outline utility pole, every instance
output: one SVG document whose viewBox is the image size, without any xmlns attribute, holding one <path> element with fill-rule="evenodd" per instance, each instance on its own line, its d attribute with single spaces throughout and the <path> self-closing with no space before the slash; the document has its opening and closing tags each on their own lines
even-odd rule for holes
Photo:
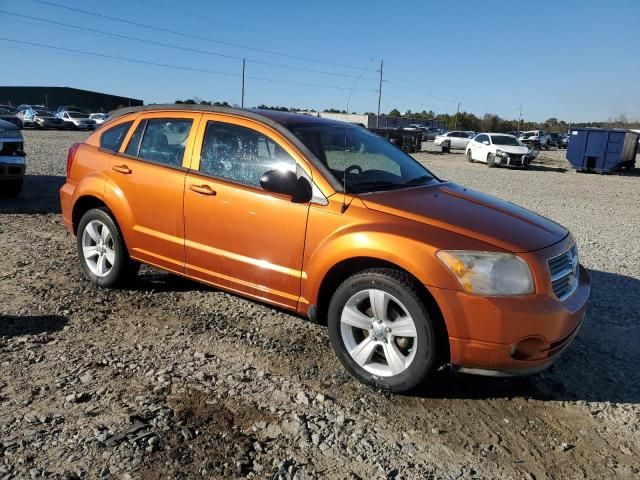
<svg viewBox="0 0 640 480">
<path fill-rule="evenodd" d="M 381 99 L 382 88 L 383 74 L 383 59 L 381 59 L 380 70 L 379 87 L 378 104 L 376 122 L 376 128 L 379 128 L 379 119 L 380 115 Z"/>
<path fill-rule="evenodd" d="M 242 62 L 242 74 L 241 95 L 241 108 L 244 108 L 245 87 L 245 65 L 246 61 L 243 57 Z"/>
<path fill-rule="evenodd" d="M 520 105 L 519 110 L 519 116 L 518 121 L 517 132 L 519 135 L 520 131 L 521 124 L 522 112 L 522 105 Z"/>
<path fill-rule="evenodd" d="M 458 129 L 457 128 L 457 123 L 460 110 L 461 103 L 459 102 L 458 102 L 456 115 L 455 117 L 454 126 L 454 130 Z"/>
</svg>

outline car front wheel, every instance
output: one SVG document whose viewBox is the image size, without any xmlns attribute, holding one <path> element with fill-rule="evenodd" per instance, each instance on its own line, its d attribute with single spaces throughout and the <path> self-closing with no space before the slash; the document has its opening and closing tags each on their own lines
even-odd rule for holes
<svg viewBox="0 0 640 480">
<path fill-rule="evenodd" d="M 438 355 L 436 333 L 429 313 L 419 294 L 414 281 L 405 273 L 390 269 L 370 269 L 354 275 L 343 282 L 336 291 L 329 306 L 328 317 L 329 334 L 332 346 L 342 364 L 352 376 L 364 383 L 395 393 L 410 391 L 424 383 L 435 368 Z"/>
<path fill-rule="evenodd" d="M 467 158 L 468 162 L 473 163 L 473 160 L 471 150 L 469 150 L 471 149 L 467 150 Z"/>
<path fill-rule="evenodd" d="M 109 211 L 105 208 L 98 208 L 87 211 L 83 216 L 79 224 L 77 232 L 77 250 L 85 274 L 93 284 L 103 287 L 115 287 L 123 285 L 134 277 L 137 272 L 139 265 L 130 260 L 120 231 Z"/>
<path fill-rule="evenodd" d="M 491 153 L 489 153 L 487 157 L 487 165 L 489 168 L 493 168 L 496 166 L 496 162 L 495 155 Z"/>
</svg>

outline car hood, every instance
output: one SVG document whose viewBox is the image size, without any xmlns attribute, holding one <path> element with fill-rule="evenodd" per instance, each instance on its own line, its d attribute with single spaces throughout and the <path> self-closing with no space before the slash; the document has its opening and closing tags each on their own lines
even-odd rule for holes
<svg viewBox="0 0 640 480">
<path fill-rule="evenodd" d="M 507 153 L 512 154 L 526 154 L 529 150 L 529 148 L 525 146 L 511 146 L 499 145 L 495 145 L 496 149 L 497 150 L 501 150 Z"/>
<path fill-rule="evenodd" d="M 550 220 L 516 205 L 480 192 L 474 191 L 450 182 L 407 189 L 372 193 L 360 197 L 367 207 L 374 210 L 410 219 L 467 236 L 512 252 L 528 252 L 547 247 L 563 239 L 569 233 L 565 228 Z"/>
</svg>

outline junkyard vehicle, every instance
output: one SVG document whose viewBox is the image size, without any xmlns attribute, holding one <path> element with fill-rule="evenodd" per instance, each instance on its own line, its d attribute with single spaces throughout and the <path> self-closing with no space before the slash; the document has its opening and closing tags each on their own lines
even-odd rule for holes
<svg viewBox="0 0 640 480">
<path fill-rule="evenodd" d="M 519 141 L 525 145 L 529 146 L 533 148 L 544 149 L 548 149 L 552 145 L 550 137 L 548 134 L 541 130 L 536 130 L 532 131 L 522 132 L 520 138 L 519 136 Z"/>
<path fill-rule="evenodd" d="M 99 125 L 103 123 L 108 117 L 108 115 L 104 113 L 93 113 L 89 115 L 89 118 L 95 121 L 97 125 Z"/>
<path fill-rule="evenodd" d="M 79 112 L 71 111 L 61 111 L 57 113 L 58 118 L 62 120 L 68 128 L 83 130 L 91 130 L 96 128 L 97 124 L 95 120 L 89 118 L 89 114 Z"/>
<path fill-rule="evenodd" d="M 22 188 L 24 175 L 26 166 L 24 148 L 24 141 L 20 129 L 14 124 L 0 119 L 0 197 L 14 197 L 18 195 Z"/>
<path fill-rule="evenodd" d="M 553 133 L 549 134 L 549 144 L 559 149 L 566 148 L 566 141 L 563 134 L 559 133 Z"/>
<path fill-rule="evenodd" d="M 41 129 L 61 129 L 65 126 L 63 121 L 55 116 L 52 112 L 46 109 L 38 107 L 30 107 L 19 110 L 17 115 L 23 123 L 24 127 L 29 126 Z"/>
<path fill-rule="evenodd" d="M 0 107 L 0 119 L 14 124 L 19 128 L 23 128 L 23 124 L 21 120 L 17 115 L 17 112 L 6 109 Z"/>
<path fill-rule="evenodd" d="M 437 136 L 434 141 L 434 144 L 441 147 L 443 152 L 447 153 L 452 149 L 460 149 L 464 150 L 471 139 L 468 133 L 464 131 L 451 131 L 444 134 Z"/>
<path fill-rule="evenodd" d="M 65 111 L 69 112 L 73 112 L 89 114 L 90 112 L 86 111 L 86 110 L 79 107 L 73 106 L 59 106 L 54 113 L 57 115 Z"/>
<path fill-rule="evenodd" d="M 113 287 L 133 280 L 140 262 L 298 313 L 328 326 L 331 344 L 344 367 L 359 380 L 390 391 L 402 392 L 420 385 L 440 366 L 487 374 L 527 374 L 546 368 L 573 339 L 582 321 L 590 287 L 586 270 L 579 265 L 577 243 L 565 228 L 525 209 L 437 178 L 422 165 L 384 139 L 360 127 L 335 120 L 275 111 L 241 110 L 195 105 L 155 105 L 118 110 L 83 143 L 72 145 L 67 162 L 67 179 L 60 191 L 63 222 L 76 235 L 79 260 L 86 276 L 98 286 Z"/>
<path fill-rule="evenodd" d="M 468 160 L 471 162 L 476 161 L 486 163 L 489 168 L 500 166 L 517 166 L 528 168 L 535 157 L 533 150 L 523 144 L 513 135 L 493 133 L 484 133 L 478 135 L 471 140 L 468 145 L 465 152 Z"/>
</svg>

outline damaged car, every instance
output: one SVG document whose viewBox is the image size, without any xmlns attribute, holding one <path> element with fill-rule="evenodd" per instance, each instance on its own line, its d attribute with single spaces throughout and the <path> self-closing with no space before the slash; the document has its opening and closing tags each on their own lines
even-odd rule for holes
<svg viewBox="0 0 640 480">
<path fill-rule="evenodd" d="M 24 175 L 26 167 L 24 147 L 24 140 L 20 129 L 12 123 L 0 119 L 0 197 L 14 197 L 18 195 L 22 188 Z"/>
</svg>

